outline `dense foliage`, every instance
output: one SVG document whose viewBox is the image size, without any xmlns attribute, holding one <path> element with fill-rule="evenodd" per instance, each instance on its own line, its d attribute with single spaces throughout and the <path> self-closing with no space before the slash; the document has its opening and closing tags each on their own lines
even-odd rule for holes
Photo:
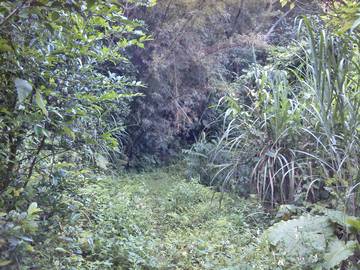
<svg viewBox="0 0 360 270">
<path fill-rule="evenodd" d="M 66 171 L 61 163 L 79 164 L 78 169 L 87 164 L 106 169 L 110 160 L 115 164 L 121 163 L 121 146 L 124 129 L 123 123 L 129 111 L 128 105 L 135 87 L 142 85 L 127 76 L 122 67 L 127 64 L 126 47 L 135 45 L 143 47 L 143 42 L 149 38 L 142 30 L 142 21 L 130 20 L 124 16 L 125 5 L 114 2 L 76 1 L 1 1 L 0 6 L 2 16 L 0 26 L 1 36 L 0 49 L 1 53 L 0 134 L 0 179 L 0 207 L 5 210 L 24 207 L 35 193 L 40 191 L 29 187 L 39 185 L 40 190 L 51 182 L 55 187 L 65 176 Z M 9 238 L 7 243 L 1 244 L 1 249 L 10 248 L 9 252 L 26 239 Z M 16 213 L 9 212 L 5 219 L 24 219 L 33 222 L 32 210 L 28 210 L 28 216 L 12 217 Z M 148 5 L 140 1 L 131 5 Z"/>
<path fill-rule="evenodd" d="M 263 60 L 265 54 L 266 40 L 276 39 L 276 42 L 284 42 L 287 36 L 291 35 L 291 29 L 286 26 L 293 22 L 287 22 L 284 17 L 286 13 L 279 9 L 280 4 L 265 0 L 247 1 L 230 0 L 218 1 L 180 0 L 182 1 L 162 0 L 150 11 L 146 11 L 142 15 L 154 37 L 154 41 L 149 43 L 145 48 L 146 54 L 142 51 L 135 51 L 134 63 L 141 72 L 138 77 L 148 85 L 141 90 L 145 98 L 135 100 L 127 130 L 131 137 L 126 150 L 129 160 L 130 166 L 138 166 L 144 164 L 160 164 L 167 161 L 178 154 L 181 149 L 197 140 L 203 128 L 210 133 L 216 132 L 213 126 L 208 130 L 209 124 L 217 118 L 218 114 L 216 110 L 208 109 L 226 92 L 227 82 L 232 80 L 235 74 L 240 72 L 253 61 L 252 48 L 253 44 L 258 55 Z M 283 29 L 282 38 L 269 29 L 275 19 L 283 22 Z M 297 16 L 296 11 L 291 16 Z"/>
<path fill-rule="evenodd" d="M 353 0 L 205 0 L 116 0 L 108 1 L 36 0 L 0 1 L 0 269 L 322 269 L 359 269 L 360 261 L 360 22 L 360 4 Z M 177 165 L 155 168 L 172 162 Z"/>
<path fill-rule="evenodd" d="M 92 1 L 71 3 L 64 1 L 26 1 L 21 4 L 9 2 L 2 2 L 1 7 L 4 13 L 1 25 L 1 123 L 1 159 L 0 170 L 3 180 L 0 186 L 0 191 L 4 192 L 10 184 L 17 189 L 23 188 L 30 180 L 35 171 L 46 178 L 54 176 L 53 165 L 57 159 L 74 160 L 87 160 L 105 168 L 108 159 L 119 160 L 121 137 L 124 130 L 123 123 L 128 111 L 128 97 L 132 97 L 132 87 L 141 85 L 126 76 L 117 66 L 126 64 L 125 47 L 133 45 L 143 46 L 142 42 L 149 38 L 140 30 L 142 22 L 125 18 L 122 6 L 112 3 L 96 4 Z"/>
<path fill-rule="evenodd" d="M 28 251 L 30 255 L 21 263 L 28 268 L 46 269 L 49 264 L 55 269 L 179 269 L 211 269 L 234 264 L 239 255 L 257 236 L 257 227 L 252 225 L 263 220 L 266 215 L 258 204 L 232 199 L 228 196 L 224 196 L 221 207 L 219 201 L 220 194 L 215 194 L 209 189 L 195 182 L 185 182 L 181 176 L 170 173 L 165 170 L 158 170 L 151 173 L 123 175 L 119 178 L 86 175 L 81 180 L 75 175 L 68 177 L 61 190 L 62 194 L 55 209 L 43 208 L 43 211 L 54 213 L 40 229 L 38 240 Z M 247 212 L 255 207 L 259 213 L 254 214 Z M 268 259 L 259 255 L 259 264 Z M 18 249 L 15 255 L 20 256 L 22 251 Z M 47 229 L 53 231 L 49 236 Z"/>
</svg>

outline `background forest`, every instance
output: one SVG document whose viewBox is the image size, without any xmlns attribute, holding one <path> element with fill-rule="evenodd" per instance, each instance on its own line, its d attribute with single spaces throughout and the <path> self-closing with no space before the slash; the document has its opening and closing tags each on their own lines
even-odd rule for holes
<svg viewBox="0 0 360 270">
<path fill-rule="evenodd" d="M 36 0 L 10 1 L 0 3 L 0 269 L 359 269 L 360 261 L 360 91 L 360 4 L 354 0 L 121 0 L 108 1 Z"/>
</svg>

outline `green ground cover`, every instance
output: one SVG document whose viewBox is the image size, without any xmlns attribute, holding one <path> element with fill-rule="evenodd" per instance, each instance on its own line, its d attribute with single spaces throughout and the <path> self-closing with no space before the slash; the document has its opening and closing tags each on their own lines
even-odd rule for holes
<svg viewBox="0 0 360 270">
<path fill-rule="evenodd" d="M 33 256 L 27 260 L 27 266 L 42 269 L 47 265 L 52 265 L 52 269 L 262 269 L 268 269 L 272 263 L 270 254 L 259 238 L 265 224 L 266 215 L 257 203 L 240 199 L 234 199 L 229 195 L 216 192 L 193 181 L 187 181 L 179 170 L 172 168 L 157 170 L 152 172 L 129 174 L 118 177 L 99 177 L 75 179 L 73 185 L 66 183 L 68 189 L 63 191 L 58 204 L 58 208 L 48 220 L 42 238 L 32 249 Z"/>
</svg>

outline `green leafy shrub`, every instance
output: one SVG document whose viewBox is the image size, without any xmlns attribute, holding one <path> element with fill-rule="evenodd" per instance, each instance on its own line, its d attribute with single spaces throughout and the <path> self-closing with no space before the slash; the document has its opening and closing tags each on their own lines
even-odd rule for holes
<svg viewBox="0 0 360 270">
<path fill-rule="evenodd" d="M 29 254 L 34 254 L 34 249 L 33 247 L 34 241 L 32 237 L 37 234 L 39 221 L 39 213 L 42 210 L 38 208 L 37 203 L 33 202 L 28 206 L 27 211 L 22 212 L 13 210 L 7 213 L 0 212 L 0 251 L 1 255 L 0 260 L 0 267 L 7 267 L 7 269 L 15 269 L 14 263 Z"/>
<path fill-rule="evenodd" d="M 2 1 L 0 5 L 1 11 L 1 23 L 0 28 L 1 36 L 0 73 L 2 90 L 0 94 L 0 127 L 2 131 L 0 137 L 0 172 L 2 179 L 0 186 L 0 193 L 10 186 L 23 189 L 35 172 L 51 177 L 53 164 L 63 160 L 70 161 L 69 155 L 76 155 L 77 161 L 84 161 L 106 170 L 109 161 L 121 159 L 121 145 L 124 133 L 123 122 L 129 111 L 129 99 L 135 96 L 133 92 L 136 87 L 140 87 L 141 83 L 125 76 L 124 72 L 113 71 L 115 66 L 127 61 L 125 48 L 134 45 L 141 46 L 149 37 L 140 30 L 143 25 L 141 21 L 126 19 L 122 4 L 106 3 L 99 1 L 42 1 L 34 3 L 26 2 Z M 147 5 L 140 1 L 133 5 Z"/>
<path fill-rule="evenodd" d="M 278 223 L 269 228 L 265 234 L 271 244 L 276 248 L 278 256 L 283 258 L 282 264 L 284 268 L 289 268 L 295 265 L 302 269 L 332 269 L 337 266 L 341 265 L 347 269 L 351 269 L 351 267 L 356 267 L 359 258 L 354 257 L 360 246 L 355 234 L 350 234 L 349 225 L 350 217 L 339 211 L 331 210 L 324 210 L 324 215 L 303 215 L 296 219 Z M 339 230 L 343 232 L 343 235 L 339 234 Z M 347 260 L 352 257 L 352 260 Z"/>
<path fill-rule="evenodd" d="M 11 260 L 10 267 L 16 269 L 27 262 L 38 269 L 37 262 L 31 262 L 25 249 L 35 256 L 39 256 L 40 251 L 31 249 L 35 241 L 43 243 L 45 247 L 54 239 L 46 239 L 44 228 L 66 230 L 70 237 L 66 239 L 74 253 L 79 253 L 83 244 L 73 240 L 87 234 L 73 225 L 82 216 L 77 212 L 80 206 L 65 198 L 80 182 L 71 181 L 76 177 L 84 177 L 84 167 L 92 166 L 102 170 L 109 170 L 111 165 L 121 166 L 123 157 L 122 152 L 122 143 L 125 134 L 124 121 L 129 112 L 129 102 L 136 96 L 135 89 L 143 86 L 129 75 L 130 70 L 116 68 L 128 62 L 127 48 L 131 46 L 143 47 L 143 43 L 150 38 L 142 30 L 144 25 L 142 21 L 125 17 L 125 3 L 97 1 L 1 1 L 0 6 L 0 87 L 0 189 L 1 237 L 5 237 L 5 243 L 1 242 L 1 250 L 7 263 Z M 29 237 L 24 226 L 30 225 L 30 215 L 23 212 L 29 202 L 37 201 L 43 210 L 41 215 L 40 230 L 29 232 Z M 73 259 L 68 251 L 60 246 L 55 250 L 69 260 Z M 132 1 L 132 5 L 147 7 L 150 1 Z M 69 216 L 66 225 L 57 222 L 65 216 Z M 32 245 L 25 245 L 26 241 Z"/>
<path fill-rule="evenodd" d="M 222 177 L 226 177 L 224 173 L 218 173 L 219 165 L 229 160 L 229 156 L 227 152 L 222 153 L 214 151 L 216 148 L 217 143 L 215 139 L 210 142 L 205 138 L 205 132 L 202 137 L 195 143 L 192 146 L 189 150 L 184 150 L 185 158 L 187 169 L 187 174 L 189 178 L 199 178 L 201 183 L 210 186 L 216 186 L 222 182 L 218 180 Z M 216 153 L 216 156 L 213 154 Z"/>
</svg>

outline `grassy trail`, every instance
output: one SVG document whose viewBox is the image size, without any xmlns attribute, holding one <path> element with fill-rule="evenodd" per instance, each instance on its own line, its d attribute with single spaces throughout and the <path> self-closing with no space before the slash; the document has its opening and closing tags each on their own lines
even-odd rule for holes
<svg viewBox="0 0 360 270">
<path fill-rule="evenodd" d="M 80 189 L 64 194 L 62 201 L 73 207 L 73 214 L 62 218 L 61 224 L 68 224 L 59 228 L 57 234 L 52 235 L 42 246 L 48 250 L 55 250 L 54 254 L 43 254 L 41 260 L 54 265 L 56 269 L 269 269 L 261 267 L 269 264 L 267 255 L 257 250 L 262 247 L 258 239 L 263 226 L 265 215 L 257 204 L 237 198 L 236 200 L 225 194 L 220 205 L 220 195 L 194 181 L 186 181 L 179 171 L 171 168 L 151 172 L 125 175 L 121 177 L 104 177 L 85 181 Z M 66 241 L 60 239 L 71 239 Z"/>
</svg>

